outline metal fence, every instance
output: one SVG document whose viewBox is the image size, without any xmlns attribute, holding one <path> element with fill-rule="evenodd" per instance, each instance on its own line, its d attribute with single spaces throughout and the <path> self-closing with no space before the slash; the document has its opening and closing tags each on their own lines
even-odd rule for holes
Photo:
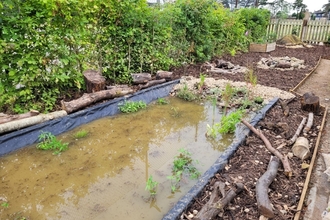
<svg viewBox="0 0 330 220">
<path fill-rule="evenodd" d="M 294 34 L 298 36 L 304 42 L 310 43 L 314 43 L 327 42 L 330 35 L 330 21 L 326 20 L 313 20 L 305 22 L 302 20 L 279 19 L 272 19 L 267 29 L 267 33 L 270 35 L 272 34 L 276 34 L 277 40 L 285 36 L 290 34 Z"/>
</svg>

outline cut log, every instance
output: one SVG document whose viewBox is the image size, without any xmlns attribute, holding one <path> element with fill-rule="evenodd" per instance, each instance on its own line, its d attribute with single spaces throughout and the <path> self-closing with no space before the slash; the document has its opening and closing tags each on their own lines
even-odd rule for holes
<svg viewBox="0 0 330 220">
<path fill-rule="evenodd" d="M 130 87 L 127 85 L 116 85 L 114 86 L 106 86 L 107 91 L 108 90 L 115 89 L 126 89 Z"/>
<path fill-rule="evenodd" d="M 102 100 L 107 99 L 118 97 L 133 93 L 133 89 L 127 88 L 129 89 L 117 89 L 105 90 L 93 93 L 86 93 L 81 97 L 78 99 L 67 102 L 61 101 L 62 109 L 66 111 L 67 113 L 71 113 L 85 107 L 90 105 L 91 104 Z"/>
<path fill-rule="evenodd" d="M 173 72 L 163 71 L 159 70 L 161 71 L 157 71 L 156 75 L 156 79 L 166 79 L 164 80 L 168 81 L 172 80 Z"/>
<path fill-rule="evenodd" d="M 41 114 L 27 118 L 17 120 L 8 122 L 6 123 L 0 124 L 0 134 L 6 133 L 12 131 L 17 130 L 30 126 L 41 123 L 42 122 L 50 120 L 68 115 L 66 111 L 57 111 L 47 114 Z"/>
<path fill-rule="evenodd" d="M 225 185 L 223 182 L 219 181 L 214 184 L 214 189 L 212 192 L 210 199 L 203 207 L 193 219 L 196 220 L 206 220 L 215 219 L 216 216 L 222 211 L 223 211 L 224 207 L 230 203 L 230 201 L 244 189 L 244 185 L 241 183 L 236 183 L 236 187 L 232 188 L 226 193 L 225 192 Z M 222 198 L 219 197 L 220 193 L 222 194 Z"/>
<path fill-rule="evenodd" d="M 256 184 L 256 196 L 258 207 L 260 214 L 268 218 L 272 218 L 275 217 L 268 195 L 268 188 L 275 178 L 278 170 L 279 163 L 279 159 L 275 156 L 271 156 L 270 162 L 269 162 L 267 170 L 258 180 Z"/>
<path fill-rule="evenodd" d="M 291 68 L 291 64 L 286 62 L 279 62 L 274 66 L 277 68 L 282 68 L 286 69 L 287 68 Z"/>
<path fill-rule="evenodd" d="M 306 125 L 303 131 L 303 133 L 305 133 L 309 132 L 313 124 L 313 121 L 314 115 L 311 111 L 308 116 L 307 124 Z"/>
<path fill-rule="evenodd" d="M 159 84 L 166 82 L 166 79 L 162 79 L 158 80 L 153 80 L 149 81 L 145 84 L 144 85 L 140 85 L 139 88 L 141 89 L 153 86 Z"/>
<path fill-rule="evenodd" d="M 87 93 L 92 93 L 106 89 L 105 88 L 105 79 L 100 72 L 93 70 L 85 70 L 83 74 L 86 87 Z"/>
<path fill-rule="evenodd" d="M 296 132 L 292 138 L 287 142 L 288 145 L 292 145 L 296 140 L 299 135 L 300 135 L 301 131 L 302 130 L 304 125 L 306 122 L 306 117 L 303 117 L 303 118 L 299 126 L 296 131 Z"/>
<path fill-rule="evenodd" d="M 146 83 L 152 79 L 151 76 L 151 74 L 147 73 L 133 73 L 131 74 L 133 81 L 132 80 L 133 84 L 142 84 Z"/>
<path fill-rule="evenodd" d="M 319 97 L 314 95 L 315 94 L 308 92 L 310 93 L 306 93 L 302 96 L 301 103 L 301 109 L 305 111 L 312 112 L 316 114 L 318 114 L 320 110 L 320 106 Z"/>
<path fill-rule="evenodd" d="M 265 144 L 266 148 L 274 155 L 278 157 L 281 161 L 284 169 L 284 173 L 287 177 L 291 178 L 292 174 L 292 170 L 287 156 L 282 155 L 279 151 L 272 147 L 271 143 L 269 141 L 263 134 L 260 130 L 255 129 L 251 124 L 246 121 L 242 119 L 241 118 L 242 123 L 247 126 L 250 130 L 261 138 Z"/>
<path fill-rule="evenodd" d="M 307 159 L 310 156 L 309 143 L 308 139 L 304 137 L 299 137 L 295 142 L 294 146 L 292 147 L 292 151 L 295 156 L 298 157 L 303 160 Z"/>
<path fill-rule="evenodd" d="M 15 115 L 5 115 L 0 117 L 0 124 L 6 123 L 12 121 L 21 119 L 26 118 L 27 118 L 38 115 L 39 113 L 39 112 L 35 110 L 32 110 L 26 113 Z"/>
</svg>

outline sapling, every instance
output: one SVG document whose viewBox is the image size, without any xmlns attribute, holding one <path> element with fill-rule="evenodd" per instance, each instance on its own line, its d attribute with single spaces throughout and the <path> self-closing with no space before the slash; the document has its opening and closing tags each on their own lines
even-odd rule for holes
<svg viewBox="0 0 330 220">
<path fill-rule="evenodd" d="M 154 180 L 153 179 L 152 175 L 150 175 L 147 181 L 146 185 L 145 190 L 149 191 L 151 197 L 154 197 L 156 194 L 158 182 Z"/>
</svg>

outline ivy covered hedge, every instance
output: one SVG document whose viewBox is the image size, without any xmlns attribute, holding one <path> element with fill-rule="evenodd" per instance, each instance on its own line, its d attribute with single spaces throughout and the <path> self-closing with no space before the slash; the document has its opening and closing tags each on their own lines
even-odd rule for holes
<svg viewBox="0 0 330 220">
<path fill-rule="evenodd" d="M 158 69 L 167 70 L 172 66 L 178 66 L 184 63 L 201 62 L 208 60 L 213 56 L 228 53 L 233 55 L 238 51 L 246 51 L 248 43 L 264 36 L 270 16 L 269 11 L 258 9 L 245 9 L 232 12 L 224 8 L 213 0 L 178 0 L 174 3 L 158 7 L 151 7 L 147 5 L 146 0 L 127 0 L 123 1 L 113 0 L 106 1 L 97 0 L 3 0 L 0 5 L 0 111 L 21 113 L 30 109 L 34 109 L 47 112 L 53 110 L 57 99 L 75 90 L 84 89 L 82 73 L 85 69 L 99 69 L 106 78 L 117 83 L 130 83 L 130 72 L 148 72 L 155 73 Z M 252 33 L 245 35 L 248 30 Z"/>
</svg>

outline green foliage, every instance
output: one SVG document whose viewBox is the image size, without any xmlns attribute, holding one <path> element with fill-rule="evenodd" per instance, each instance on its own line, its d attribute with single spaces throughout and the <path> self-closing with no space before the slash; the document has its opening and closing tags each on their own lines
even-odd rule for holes
<svg viewBox="0 0 330 220">
<path fill-rule="evenodd" d="M 221 121 L 219 125 L 219 130 L 217 131 L 221 134 L 234 133 L 236 128 L 236 124 L 239 123 L 241 118 L 242 118 L 243 114 L 243 110 L 237 110 L 227 115 L 222 116 Z"/>
<path fill-rule="evenodd" d="M 181 117 L 181 113 L 178 108 L 174 107 L 171 107 L 171 116 L 173 117 L 177 117 L 175 118 Z"/>
<path fill-rule="evenodd" d="M 226 114 L 228 105 L 229 105 L 229 103 L 234 94 L 234 90 L 231 84 L 227 83 L 224 90 L 223 90 L 221 94 L 223 101 L 224 99 L 225 105 L 224 114 Z"/>
<path fill-rule="evenodd" d="M 197 179 L 200 175 L 200 173 L 195 166 L 194 163 L 199 162 L 197 161 L 193 161 L 191 157 L 191 153 L 186 150 L 181 148 L 182 149 L 179 149 L 180 154 L 176 156 L 175 157 L 173 162 L 172 173 L 173 175 L 166 177 L 171 180 L 171 188 L 172 192 L 175 192 L 178 188 L 183 174 L 185 174 L 189 175 L 191 179 Z"/>
<path fill-rule="evenodd" d="M 157 100 L 157 104 L 161 105 L 165 105 L 170 103 L 169 102 L 167 99 L 163 98 L 158 98 Z"/>
<path fill-rule="evenodd" d="M 189 90 L 187 85 L 185 84 L 177 93 L 177 97 L 178 97 L 187 101 L 192 101 L 197 99 L 197 97 L 193 92 Z"/>
<path fill-rule="evenodd" d="M 150 175 L 147 181 L 146 185 L 145 190 L 149 191 L 149 192 L 152 198 L 153 197 L 156 195 L 156 194 L 158 182 L 154 180 L 153 179 L 152 175 Z"/>
<path fill-rule="evenodd" d="M 78 139 L 82 138 L 87 136 L 89 132 L 88 131 L 83 129 L 84 130 L 81 130 L 75 133 L 74 137 Z"/>
<path fill-rule="evenodd" d="M 262 97 L 258 96 L 254 98 L 254 102 L 258 104 L 262 104 L 264 100 Z"/>
<path fill-rule="evenodd" d="M 253 86 L 256 86 L 257 84 L 257 75 L 255 74 L 254 73 L 253 69 L 249 69 L 245 74 L 245 81 Z"/>
<path fill-rule="evenodd" d="M 46 150 L 53 150 L 55 155 L 59 154 L 59 153 L 68 149 L 68 143 L 63 143 L 59 140 L 54 135 L 49 132 L 42 132 L 39 136 L 39 141 L 42 141 L 36 145 L 37 149 Z"/>
<path fill-rule="evenodd" d="M 198 87 L 199 90 L 201 91 L 205 83 L 205 81 L 206 75 L 204 74 L 200 74 L 200 81 Z"/>
<path fill-rule="evenodd" d="M 7 202 L 2 202 L 1 205 L 2 207 L 7 208 L 9 207 L 9 203 Z"/>
<path fill-rule="evenodd" d="M 139 111 L 141 109 L 143 109 L 147 107 L 146 103 L 143 101 L 135 101 L 137 102 L 131 101 L 126 101 L 123 103 L 119 104 L 119 110 L 124 113 L 131 113 Z"/>
</svg>

